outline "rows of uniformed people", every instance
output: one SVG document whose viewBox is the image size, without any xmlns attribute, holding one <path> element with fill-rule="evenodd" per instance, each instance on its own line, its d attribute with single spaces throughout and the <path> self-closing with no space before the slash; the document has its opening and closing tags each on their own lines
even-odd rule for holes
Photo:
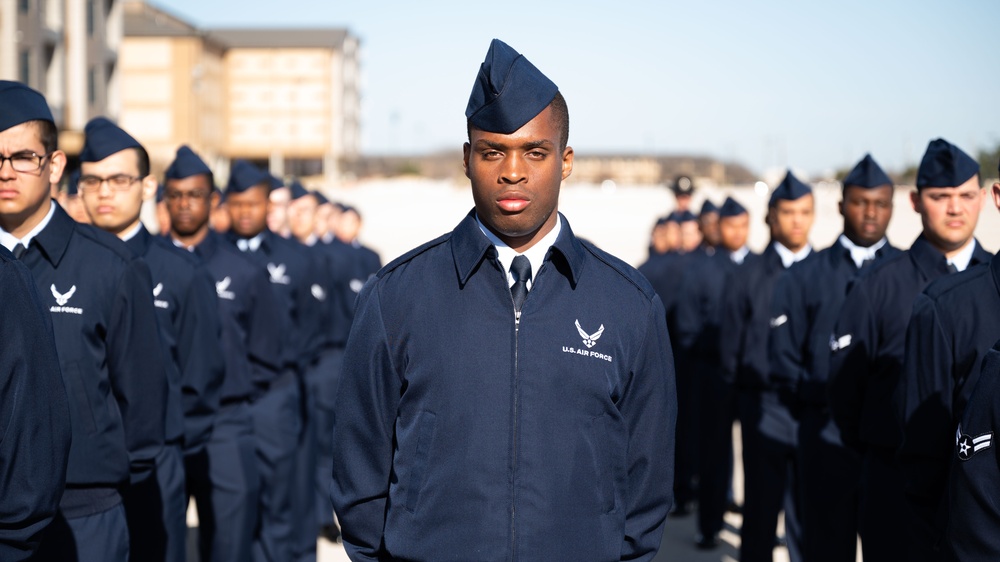
<svg viewBox="0 0 1000 562">
<path fill-rule="evenodd" d="M 927 146 L 910 199 L 924 229 L 906 252 L 892 246 L 885 235 L 893 210 L 893 182 L 869 154 L 842 180 L 842 233 L 830 247 L 816 252 L 808 242 L 815 211 L 812 189 L 789 172 L 771 194 L 766 218 L 771 240 L 760 255 L 746 247 L 749 215 L 732 196 L 719 207 L 706 200 L 698 217 L 690 211 L 691 182 L 674 184 L 678 209 L 654 225 L 648 261 L 640 267 L 664 300 L 677 369 L 678 409 L 674 516 L 682 516 L 697 501 L 698 547 L 717 547 L 725 510 L 732 505 L 732 423 L 741 420 L 745 496 L 740 551 L 741 561 L 771 560 L 774 547 L 784 541 L 791 561 L 855 561 L 859 536 L 865 560 L 1000 560 L 1000 452 L 992 447 L 993 423 L 1000 413 L 1000 265 L 973 236 L 986 195 L 977 162 L 959 148 L 939 138 Z M 784 511 L 785 538 L 776 538 L 779 513 Z M 1000 186 L 993 185 L 994 200 L 1000 208 Z M 973 392 L 978 379 L 989 389 Z"/>
<path fill-rule="evenodd" d="M 136 139 L 107 119 L 95 118 L 86 125 L 79 169 L 72 174 L 70 192 L 59 196 L 66 208 L 49 196 L 68 168 L 66 155 L 57 149 L 55 123 L 44 96 L 20 83 L 0 81 L 0 272 L 2 276 L 4 341 L 0 367 L 5 375 L 0 402 L 4 434 L 0 470 L 3 491 L 0 554 L 2 560 L 116 561 L 185 560 L 187 502 L 194 497 L 199 519 L 198 546 L 201 561 L 272 561 L 315 560 L 317 535 L 338 535 L 328 489 L 332 472 L 332 412 L 342 354 L 352 318 L 355 293 L 380 266 L 378 255 L 357 243 L 361 215 L 293 182 L 289 185 L 246 162 L 235 161 L 224 193 L 217 189 L 211 170 L 189 147 L 181 146 L 160 185 L 150 173 L 148 153 Z M 158 195 L 165 212 L 158 237 L 140 222 L 141 203 Z M 229 227 L 213 231 L 209 221 L 224 196 Z"/>
</svg>

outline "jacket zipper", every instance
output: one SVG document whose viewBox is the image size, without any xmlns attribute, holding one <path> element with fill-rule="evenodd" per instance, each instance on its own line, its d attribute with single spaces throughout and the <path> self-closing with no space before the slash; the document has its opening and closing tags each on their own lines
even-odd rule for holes
<svg viewBox="0 0 1000 562">
<path fill-rule="evenodd" d="M 518 386 L 517 388 L 519 349 L 519 327 L 521 312 L 515 309 L 515 339 L 513 385 L 513 398 L 512 439 L 512 469 L 511 492 L 511 560 L 516 560 L 516 479 L 518 451 L 517 447 L 518 415 Z"/>
</svg>

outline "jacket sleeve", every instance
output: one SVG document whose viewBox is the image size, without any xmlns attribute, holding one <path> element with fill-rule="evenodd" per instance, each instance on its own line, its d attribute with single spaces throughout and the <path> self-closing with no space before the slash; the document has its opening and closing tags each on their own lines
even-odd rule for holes
<svg viewBox="0 0 1000 562">
<path fill-rule="evenodd" d="M 942 521 L 939 520 L 945 490 L 950 457 L 954 449 L 954 434 L 955 426 L 952 410 L 952 398 L 954 390 L 952 375 L 952 344 L 943 332 L 935 302 L 922 293 L 915 302 L 906 337 L 906 351 L 899 395 L 902 401 L 903 442 L 897 454 L 897 459 L 903 474 L 905 490 L 911 513 L 917 517 L 916 523 L 922 526 L 924 531 L 940 532 Z"/>
<path fill-rule="evenodd" d="M 797 393 L 801 382 L 807 378 L 805 352 L 809 329 L 803 296 L 796 270 L 800 265 L 796 264 L 779 277 L 772 300 L 770 319 L 770 335 L 768 342 L 771 365 L 769 372 L 769 383 L 781 392 Z"/>
<path fill-rule="evenodd" d="M 253 382 L 259 387 L 266 387 L 276 379 L 284 364 L 283 349 L 285 341 L 284 328 L 287 322 L 288 314 L 282 311 L 276 294 L 263 270 L 258 270 L 252 279 L 250 289 L 253 296 L 253 303 L 249 312 L 250 316 L 247 331 L 247 347 Z"/>
<path fill-rule="evenodd" d="M 55 516 L 64 487 L 71 435 L 68 404 L 52 333 L 27 269 L 18 262 L 0 263 L 0 301 L 4 304 L 0 317 L 0 332 L 4 336 L 0 348 L 0 560 L 18 561 L 27 559 L 38 545 L 39 536 Z"/>
<path fill-rule="evenodd" d="M 842 309 L 831 340 L 831 360 L 828 384 L 829 403 L 832 417 L 840 430 L 841 437 L 845 444 L 856 449 L 860 447 L 860 429 L 863 406 L 869 380 L 873 373 L 873 363 L 872 352 L 877 334 L 872 306 L 864 282 L 855 285 L 847 297 Z"/>
<path fill-rule="evenodd" d="M 401 376 L 393 365 L 388 338 L 383 321 L 377 283 L 369 282 L 360 295 L 358 311 L 346 347 L 342 370 L 342 379 L 336 403 L 333 432 L 334 465 L 331 495 L 336 513 L 341 523 L 345 548 L 353 562 L 378 560 L 382 552 L 382 538 L 392 465 L 396 413 L 401 393 Z"/>
<path fill-rule="evenodd" d="M 666 516 L 673 503 L 674 450 L 677 407 L 674 364 L 662 304 L 658 296 L 653 301 L 646 322 L 646 335 L 631 370 L 629 382 L 624 389 L 618 406 L 628 426 L 627 469 L 627 489 L 625 521 L 625 536 L 621 552 L 621 560 L 652 560 L 660 545 Z"/>
<path fill-rule="evenodd" d="M 679 352 L 689 356 L 693 354 L 705 325 L 708 321 L 704 304 L 705 297 L 704 292 L 705 285 L 701 281 L 702 277 L 701 262 L 696 262 L 685 271 L 681 281 L 675 306 L 675 324 L 677 333 L 672 334 Z"/>
<path fill-rule="evenodd" d="M 740 266 L 737 273 L 728 277 L 723 295 L 719 339 L 719 359 L 723 381 L 730 385 L 736 384 L 745 342 L 749 310 L 747 306 L 748 296 L 744 277 L 738 274 L 746 271 L 746 267 Z"/>
<path fill-rule="evenodd" d="M 184 425 L 185 451 L 192 452 L 200 450 L 207 441 L 212 431 L 215 415 L 219 407 L 222 385 L 225 373 L 225 366 L 220 344 L 220 326 L 216 293 L 212 280 L 206 271 L 199 267 L 190 283 L 182 305 L 181 315 L 177 320 L 176 332 L 178 336 L 178 356 L 181 369 L 182 398 L 184 411 Z"/>
<path fill-rule="evenodd" d="M 112 389 L 121 414 L 130 465 L 131 479 L 134 484 L 149 476 L 155 464 L 155 458 L 164 443 L 167 384 L 165 367 L 153 302 L 151 277 L 145 262 L 137 258 L 130 261 L 119 283 L 109 323 L 107 337 L 107 357 Z"/>
</svg>

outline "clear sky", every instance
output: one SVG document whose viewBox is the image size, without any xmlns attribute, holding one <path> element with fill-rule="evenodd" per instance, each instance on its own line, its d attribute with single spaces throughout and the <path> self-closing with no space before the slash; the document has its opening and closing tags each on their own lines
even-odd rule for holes
<svg viewBox="0 0 1000 562">
<path fill-rule="evenodd" d="M 344 26 L 361 39 L 363 152 L 371 154 L 426 152 L 460 147 L 465 138 L 464 111 L 470 90 L 491 38 L 498 37 L 526 56 L 561 88 L 571 111 L 570 143 L 580 154 L 599 151 L 701 154 L 742 162 L 756 172 L 789 166 L 813 175 L 852 165 L 868 151 L 890 171 L 918 162 L 929 139 L 943 137 L 971 153 L 1000 144 L 1000 0 L 840 0 L 829 2 L 781 0 L 719 0 L 486 2 L 338 0 L 152 0 L 201 27 L 264 26 Z"/>
</svg>

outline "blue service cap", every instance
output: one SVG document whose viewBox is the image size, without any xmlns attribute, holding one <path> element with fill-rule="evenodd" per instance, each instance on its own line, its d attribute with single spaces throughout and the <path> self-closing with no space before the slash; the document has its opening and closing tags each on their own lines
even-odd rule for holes
<svg viewBox="0 0 1000 562">
<path fill-rule="evenodd" d="M 270 181 L 270 185 L 271 189 L 279 189 L 284 187 L 284 181 L 276 175 L 269 173 Z"/>
<path fill-rule="evenodd" d="M 186 145 L 182 145 L 178 149 L 174 160 L 166 170 L 165 175 L 165 179 L 182 179 L 196 175 L 205 174 L 212 178 L 213 175 L 211 170 L 203 160 L 190 148 Z"/>
<path fill-rule="evenodd" d="M 290 192 L 290 200 L 296 200 L 301 198 L 310 194 L 309 190 L 306 190 L 299 180 L 294 179 L 289 186 Z"/>
<path fill-rule="evenodd" d="M 714 204 L 711 200 L 706 199 L 703 203 L 699 213 L 699 217 L 712 213 L 719 213 L 719 207 Z"/>
<path fill-rule="evenodd" d="M 919 166 L 916 183 L 918 190 L 927 187 L 958 187 L 980 172 L 980 167 L 977 161 L 956 146 L 941 138 L 939 138 L 930 142 Z"/>
<path fill-rule="evenodd" d="M 253 187 L 263 184 L 270 188 L 272 180 L 270 174 L 245 160 L 239 159 L 233 163 L 226 189 L 226 193 L 241 193 Z"/>
<path fill-rule="evenodd" d="M 330 203 L 329 199 L 322 194 L 319 190 L 314 190 L 309 193 L 317 200 L 319 205 L 322 205 Z"/>
<path fill-rule="evenodd" d="M 771 208 L 776 207 L 779 200 L 793 201 L 812 193 L 811 187 L 807 184 L 801 181 L 793 174 L 791 170 L 788 170 L 785 177 L 772 193 L 768 204 Z"/>
<path fill-rule="evenodd" d="M 719 210 L 720 219 L 742 215 L 747 213 L 746 208 L 734 199 L 728 196 Z"/>
<path fill-rule="evenodd" d="M 156 195 L 156 203 L 159 203 L 165 200 L 165 186 L 163 183 L 159 183 L 157 188 Z"/>
<path fill-rule="evenodd" d="M 110 120 L 104 117 L 97 117 L 90 120 L 85 127 L 84 131 L 85 141 L 79 157 L 81 162 L 97 162 L 123 150 L 134 148 L 142 148 L 141 144 L 134 138 Z"/>
<path fill-rule="evenodd" d="M 466 116 L 472 126 L 484 131 L 503 134 L 514 133 L 536 116 L 550 104 L 558 91 L 558 87 L 524 57 L 499 39 L 493 39 L 472 89 L 466 111 Z"/>
<path fill-rule="evenodd" d="M 684 175 L 680 175 L 675 178 L 670 188 L 677 197 L 683 195 L 690 196 L 694 191 L 694 184 L 692 179 L 688 176 Z"/>
<path fill-rule="evenodd" d="M 844 179 L 841 184 L 846 188 L 848 186 L 854 186 L 868 189 L 880 187 L 887 185 L 893 185 L 892 181 L 888 176 L 869 154 L 866 154 L 864 158 L 860 161 Z"/>
<path fill-rule="evenodd" d="M 669 222 L 681 223 L 688 222 L 697 221 L 697 217 L 689 211 L 674 211 L 667 217 Z"/>
<path fill-rule="evenodd" d="M 81 175 L 81 170 L 77 168 L 70 173 L 67 184 L 67 195 L 74 196 L 78 195 L 78 186 Z"/>
<path fill-rule="evenodd" d="M 17 125 L 30 121 L 41 120 L 54 123 L 54 119 L 46 100 L 42 94 L 20 82 L 0 80 L 0 131 L 6 130 Z"/>
</svg>

